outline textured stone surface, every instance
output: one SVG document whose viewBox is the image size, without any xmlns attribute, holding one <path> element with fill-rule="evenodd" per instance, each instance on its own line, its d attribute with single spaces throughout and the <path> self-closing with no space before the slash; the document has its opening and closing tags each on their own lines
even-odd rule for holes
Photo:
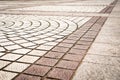
<svg viewBox="0 0 120 80">
<path fill-rule="evenodd" d="M 44 76 L 50 69 L 50 67 L 41 66 L 37 65 L 32 65 L 31 67 L 27 69 L 24 73 L 33 74 L 33 75 Z"/>
<path fill-rule="evenodd" d="M 69 80 L 71 77 L 73 73 L 73 71 L 64 69 L 54 68 L 48 75 L 48 77 L 60 79 L 65 80 Z"/>
<path fill-rule="evenodd" d="M 94 65 L 85 64 L 89 66 L 87 66 L 82 68 L 83 70 L 88 67 L 90 67 L 90 79 L 89 77 L 85 78 L 83 74 L 78 74 L 81 80 L 88 79 L 96 80 L 96 76 L 98 80 L 111 78 L 111 73 L 116 77 L 115 79 L 119 78 L 112 66 L 118 67 L 119 65 L 119 26 L 119 19 L 115 17 L 120 13 L 116 12 L 120 10 L 116 8 L 119 8 L 119 3 L 115 6 L 116 1 L 112 0 L 66 0 L 38 0 L 32 1 L 34 0 L 27 1 L 15 0 L 13 1 L 0 1 L 0 65 L 0 80 L 23 80 L 21 79 L 30 80 L 72 80 L 72 77 L 74 77 L 74 74 L 77 69 L 79 64 L 88 62 L 93 63 L 100 65 L 106 65 L 110 67 L 110 71 L 104 67 L 101 73 L 100 70 L 104 66 L 95 67 L 98 65 Z M 94 41 L 95 42 L 90 49 L 89 53 L 87 54 L 89 48 Z M 100 30 L 101 32 L 96 40 L 95 39 Z M 114 7 L 114 13 L 110 13 Z M 108 21 L 105 23 L 109 15 Z M 87 70 L 82 73 L 87 73 Z M 106 24 L 102 29 L 104 23 Z M 94 70 L 98 70 L 98 73 L 95 71 Z M 105 75 L 104 79 L 102 75 Z M 110 73 L 110 77 L 108 76 Z M 115 69 L 118 70 L 118 68 Z"/>
<path fill-rule="evenodd" d="M 78 69 L 73 79 L 74 80 L 86 80 L 87 79 L 92 80 L 96 79 L 97 80 L 107 80 L 105 79 L 110 80 L 119 80 L 120 76 L 120 70 L 119 66 L 112 66 L 99 64 L 89 63 L 85 62 L 83 63 L 82 63 L 80 67 Z M 92 74 L 94 75 L 91 75 Z"/>
</svg>

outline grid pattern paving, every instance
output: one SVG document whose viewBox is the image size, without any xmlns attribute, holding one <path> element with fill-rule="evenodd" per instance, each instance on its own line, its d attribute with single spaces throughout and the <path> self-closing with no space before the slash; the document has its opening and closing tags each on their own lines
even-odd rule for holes
<svg viewBox="0 0 120 80">
<path fill-rule="evenodd" d="M 75 16 L 77 17 L 69 16 L 51 16 L 29 15 L 19 15 L 1 14 L 0 19 L 0 72 L 0 79 L 3 80 L 38 80 L 68 80 L 72 79 L 73 76 L 77 68 L 86 54 L 90 46 L 93 42 L 100 30 L 107 18 L 107 17 L 99 17 L 94 16 L 90 17 L 86 16 Z M 42 6 L 23 8 L 14 9 L 10 9 L 11 11 L 14 10 L 33 10 L 31 9 L 37 10 L 41 10 L 43 9 L 49 11 L 54 11 L 50 8 L 52 7 L 56 7 L 55 11 L 63 11 L 63 12 L 68 9 L 68 11 L 89 12 L 97 12 L 110 13 L 112 9 L 115 6 L 107 6 L 113 1 L 106 0 L 110 3 L 97 7 L 93 6 L 89 7 L 92 8 L 88 10 L 89 6 L 88 6 L 84 9 L 83 10 L 84 6 L 79 7 L 75 6 L 74 5 L 72 11 L 70 6 Z M 61 4 L 59 5 L 63 5 L 65 4 Z M 49 7 L 50 9 L 47 8 Z"/>
</svg>

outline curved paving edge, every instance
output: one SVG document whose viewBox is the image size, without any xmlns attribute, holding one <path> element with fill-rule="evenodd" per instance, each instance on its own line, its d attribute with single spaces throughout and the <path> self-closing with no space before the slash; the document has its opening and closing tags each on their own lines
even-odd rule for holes
<svg viewBox="0 0 120 80">
<path fill-rule="evenodd" d="M 43 56 L 37 61 L 34 63 L 28 68 L 18 76 L 14 79 L 17 80 L 21 80 L 25 78 L 32 78 L 41 76 L 41 78 L 45 80 L 45 78 L 65 80 L 70 80 L 74 73 L 77 68 L 86 54 L 87 51 L 92 43 L 99 32 L 100 30 L 107 18 L 105 17 L 93 17 L 93 18 L 89 20 L 89 21 L 76 31 L 74 32 L 61 42 L 50 51 Z M 30 76 L 34 76 L 35 77 L 30 77 Z"/>
<path fill-rule="evenodd" d="M 21 72 L 17 72 L 20 74 L 18 75 L 16 75 L 13 70 L 12 75 L 9 71 L 7 72 L 6 73 L 1 71 L 0 73 L 3 74 L 9 74 L 6 76 L 10 76 L 15 80 L 22 80 L 26 79 L 33 80 L 41 80 L 39 79 L 46 80 L 68 80 L 72 79 L 73 76 L 76 70 L 81 63 L 91 45 L 94 41 L 97 35 L 101 29 L 103 25 L 107 18 L 108 17 L 97 17 L 95 16 L 86 23 L 81 27 L 75 31 L 67 37 L 61 42 L 58 44 L 43 56 L 39 58 L 36 62 L 32 63 L 30 66 L 28 65 L 27 64 L 22 66 L 24 69 L 24 67 L 28 67 L 28 68 Z M 107 13 L 107 12 L 109 13 L 113 10 L 110 8 L 104 11 Z M 20 64 L 15 63 L 13 64 L 18 66 Z M 16 68 L 15 68 L 16 70 L 18 69 Z M 7 71 L 7 69 L 6 70 L 3 71 Z M 5 63 L 8 64 L 10 63 Z M 3 77 L 5 77 L 4 75 Z M 14 77 L 15 76 L 17 77 Z"/>
</svg>

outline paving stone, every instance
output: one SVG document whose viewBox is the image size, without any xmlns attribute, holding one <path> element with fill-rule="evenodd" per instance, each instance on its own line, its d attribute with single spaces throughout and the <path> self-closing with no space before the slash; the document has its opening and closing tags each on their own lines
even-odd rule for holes
<svg viewBox="0 0 120 80">
<path fill-rule="evenodd" d="M 73 48 L 68 52 L 74 54 L 85 55 L 86 54 L 86 50 L 74 49 Z"/>
<path fill-rule="evenodd" d="M 17 80 L 40 80 L 42 78 L 35 76 L 28 75 L 22 74 L 21 74 L 16 78 L 14 79 Z"/>
<path fill-rule="evenodd" d="M 91 45 L 92 42 L 82 41 L 81 40 L 76 43 L 79 45 Z"/>
<path fill-rule="evenodd" d="M 53 46 L 42 45 L 36 48 L 38 49 L 45 50 L 49 50 L 53 48 Z"/>
<path fill-rule="evenodd" d="M 43 56 L 46 52 L 47 51 L 36 50 L 34 50 L 29 53 L 27 54 L 39 56 Z"/>
<path fill-rule="evenodd" d="M 70 61 L 62 60 L 55 66 L 58 67 L 69 69 L 76 69 L 79 63 L 78 62 Z"/>
<path fill-rule="evenodd" d="M 10 63 L 12 63 L 8 61 L 4 61 L 0 60 L 0 65 L 1 63 L 0 68 L 0 69 L 4 67 Z"/>
<path fill-rule="evenodd" d="M 30 64 L 26 64 L 14 62 L 14 63 L 11 64 L 5 68 L 5 70 L 17 72 L 21 72 L 26 69 L 29 65 Z"/>
<path fill-rule="evenodd" d="M 89 47 L 90 46 L 84 45 L 76 45 L 72 48 L 79 49 L 83 49 L 87 50 Z"/>
<path fill-rule="evenodd" d="M 0 52 L 0 56 L 4 55 L 5 53 Z"/>
<path fill-rule="evenodd" d="M 31 56 L 26 55 L 22 57 L 18 60 L 17 61 L 30 63 L 34 63 L 35 61 L 39 59 L 39 57 Z"/>
<path fill-rule="evenodd" d="M 62 42 L 67 43 L 73 44 L 77 41 L 73 40 L 71 40 L 67 39 Z"/>
<path fill-rule="evenodd" d="M 23 54 L 27 54 L 30 50 L 31 49 L 16 49 L 18 50 L 14 50 L 13 53 Z"/>
<path fill-rule="evenodd" d="M 86 38 L 82 37 L 84 38 L 79 39 L 85 41 L 90 41 L 91 42 L 95 39 L 91 38 Z"/>
<path fill-rule="evenodd" d="M 4 47 L 9 50 L 12 50 L 22 48 L 20 46 L 16 45 L 13 45 L 9 46 Z"/>
<path fill-rule="evenodd" d="M 13 78 L 17 75 L 17 73 L 13 73 L 4 71 L 0 71 L 0 79 L 3 80 L 11 80 Z"/>
<path fill-rule="evenodd" d="M 66 54 L 63 58 L 63 59 L 75 61 L 79 61 L 80 62 L 82 60 L 83 56 L 81 55 L 67 54 Z"/>
<path fill-rule="evenodd" d="M 27 69 L 24 73 L 36 75 L 41 76 L 43 76 L 52 68 L 45 66 L 33 65 Z"/>
<path fill-rule="evenodd" d="M 65 53 L 55 52 L 49 51 L 51 52 L 49 52 L 45 55 L 46 57 L 55 58 L 61 58 L 64 54 Z"/>
<path fill-rule="evenodd" d="M 72 70 L 68 70 L 64 69 L 54 68 L 48 75 L 48 77 L 59 79 L 66 80 L 70 80 L 71 76 L 72 76 L 73 72 Z"/>
<path fill-rule="evenodd" d="M 64 43 L 60 43 L 58 46 L 66 47 L 70 48 L 74 45 L 72 44 Z"/>
<path fill-rule="evenodd" d="M 1 59 L 13 61 L 21 57 L 23 55 L 12 54 L 8 53 L 10 54 L 7 54 L 0 58 Z"/>
<path fill-rule="evenodd" d="M 42 58 L 35 63 L 38 64 L 50 66 L 54 66 L 57 62 L 59 60 L 55 59 L 46 58 Z"/>
<path fill-rule="evenodd" d="M 70 49 L 68 48 L 67 48 L 63 47 L 65 48 L 61 47 L 56 47 L 51 50 L 53 51 L 62 52 L 66 52 Z"/>
</svg>

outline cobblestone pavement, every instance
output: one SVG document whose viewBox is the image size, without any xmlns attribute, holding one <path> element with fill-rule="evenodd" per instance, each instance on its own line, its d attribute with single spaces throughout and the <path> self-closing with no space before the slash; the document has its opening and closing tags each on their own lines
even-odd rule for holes
<svg viewBox="0 0 120 80">
<path fill-rule="evenodd" d="M 115 0 L 99 0 L 95 1 L 89 0 L 85 0 L 81 1 L 77 0 L 64 1 L 64 0 L 59 1 L 55 0 L 49 1 L 45 0 L 47 1 L 0 1 L 0 80 L 55 80 L 72 80 L 73 75 L 74 77 L 75 72 L 85 56 L 88 50 L 98 34 L 105 22 L 108 16 L 111 12 L 115 5 L 117 1 Z M 83 17 L 83 14 L 87 14 L 85 15 Z M 91 14 L 95 14 L 94 16 Z"/>
</svg>

